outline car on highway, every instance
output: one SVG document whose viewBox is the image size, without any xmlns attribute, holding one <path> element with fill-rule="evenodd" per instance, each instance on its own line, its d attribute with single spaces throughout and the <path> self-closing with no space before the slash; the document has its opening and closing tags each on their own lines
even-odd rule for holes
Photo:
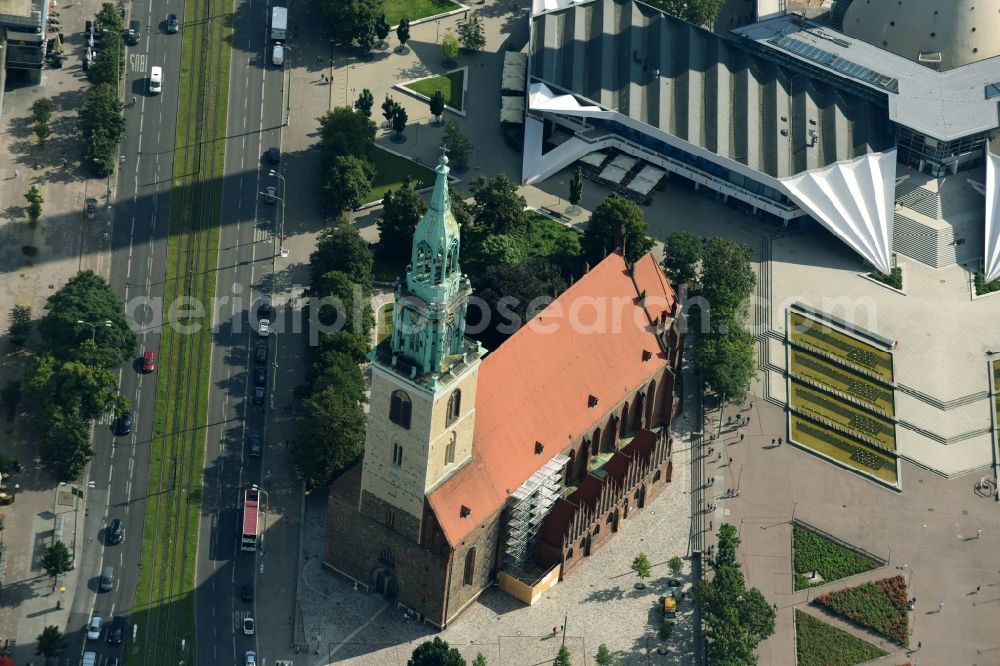
<svg viewBox="0 0 1000 666">
<path fill-rule="evenodd" d="M 96 215 L 97 205 L 98 203 L 96 198 L 92 197 L 87 197 L 85 200 L 85 213 L 86 219 L 91 220 L 95 219 Z"/>
<path fill-rule="evenodd" d="M 101 617 L 97 616 L 93 616 L 88 626 L 86 637 L 89 640 L 99 640 L 101 634 L 103 622 Z"/>
<path fill-rule="evenodd" d="M 130 434 L 132 426 L 132 418 L 130 413 L 127 412 L 122 414 L 115 420 L 114 427 L 114 434 L 117 436 L 124 436 Z"/>
<path fill-rule="evenodd" d="M 254 635 L 255 631 L 255 623 L 253 617 L 245 617 L 243 620 L 243 631 L 244 635 Z"/>
<path fill-rule="evenodd" d="M 123 641 L 126 624 L 125 618 L 121 616 L 116 616 L 109 626 L 107 634 L 107 642 L 112 645 L 120 645 Z"/>
<path fill-rule="evenodd" d="M 266 159 L 269 164 L 275 165 L 280 162 L 280 151 L 278 147 L 271 146 L 266 153 Z"/>
<path fill-rule="evenodd" d="M 277 190 L 276 186 L 266 186 L 264 193 L 265 202 L 269 204 L 275 204 L 277 201 Z"/>
<path fill-rule="evenodd" d="M 126 34 L 126 40 L 128 44 L 134 46 L 138 44 L 141 36 L 141 25 L 140 21 L 132 19 L 129 24 Z"/>
<path fill-rule="evenodd" d="M 119 544 L 124 540 L 125 532 L 125 524 L 123 520 L 119 518 L 115 518 L 108 529 L 107 541 L 109 545 L 115 545 Z"/>
<path fill-rule="evenodd" d="M 257 386 L 266 386 L 267 376 L 266 369 L 258 367 L 254 369 L 254 384 Z"/>
<path fill-rule="evenodd" d="M 270 320 L 266 318 L 261 318 L 259 324 L 258 333 L 260 337 L 267 337 L 270 333 Z"/>
<path fill-rule="evenodd" d="M 144 373 L 152 373 L 155 369 L 155 353 L 151 351 L 146 351 L 143 356 L 142 369 Z"/>
<path fill-rule="evenodd" d="M 167 20 L 166 29 L 169 34 L 176 34 L 179 30 L 180 25 L 178 16 L 172 13 L 168 15 Z"/>
<path fill-rule="evenodd" d="M 273 311 L 272 302 L 272 298 L 270 294 L 265 294 L 261 296 L 259 308 L 259 312 L 262 317 L 270 317 Z"/>
<path fill-rule="evenodd" d="M 265 389 L 262 387 L 256 387 L 254 390 L 252 400 L 252 404 L 257 405 L 263 405 L 265 401 Z"/>
<path fill-rule="evenodd" d="M 261 364 L 266 363 L 268 357 L 268 353 L 269 349 L 267 343 L 260 343 L 256 348 L 255 358 L 257 363 Z"/>
<path fill-rule="evenodd" d="M 252 583 L 248 583 L 241 586 L 241 600 L 248 602 L 253 602 L 253 597 L 254 589 Z"/>
<path fill-rule="evenodd" d="M 249 457 L 261 457 L 262 453 L 262 438 L 258 435 L 254 434 L 249 437 Z"/>
<path fill-rule="evenodd" d="M 257 662 L 256 659 L 256 655 L 254 651 L 247 651 L 245 655 L 245 666 L 256 666 Z"/>
</svg>

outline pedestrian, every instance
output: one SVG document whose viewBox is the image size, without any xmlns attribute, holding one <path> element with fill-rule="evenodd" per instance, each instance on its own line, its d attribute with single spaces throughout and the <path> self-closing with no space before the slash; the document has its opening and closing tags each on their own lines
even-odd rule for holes
<svg viewBox="0 0 1000 666">
<path fill-rule="evenodd" d="M 748 415 L 745 420 L 745 425 L 747 425 L 747 427 L 750 423 L 750 418 Z"/>
<path fill-rule="evenodd" d="M 713 521 L 710 521 L 709 526 L 709 531 L 712 531 L 713 527 Z"/>
<path fill-rule="evenodd" d="M 939 612 L 943 610 L 944 604 L 943 600 L 942 602 L 941 600 L 939 603 Z"/>
<path fill-rule="evenodd" d="M 730 424 L 732 419 L 731 415 L 729 416 L 727 416 L 727 420 L 726 422 L 728 426 Z M 15 173 L 16 175 L 16 170 Z"/>
<path fill-rule="evenodd" d="M 920 641 L 918 641 L 918 648 L 919 650 L 922 646 L 922 642 Z"/>
<path fill-rule="evenodd" d="M 728 461 L 730 466 L 731 464 L 732 466 L 733 459 L 732 457 L 729 457 Z"/>
<path fill-rule="evenodd" d="M 776 603 L 773 603 L 773 608 L 776 612 L 778 609 L 778 607 Z"/>
<path fill-rule="evenodd" d="M 979 593 L 981 589 L 981 585 L 977 585 L 976 589 L 976 593 Z"/>
<path fill-rule="evenodd" d="M 13 177 L 16 178 L 18 177 L 18 171 L 15 169 L 13 173 Z"/>
<path fill-rule="evenodd" d="M 778 438 L 777 442 L 779 446 L 782 444 L 782 437 L 778 437 Z"/>
<path fill-rule="evenodd" d="M 976 537 L 978 540 L 981 536 L 982 530 L 980 527 L 979 529 L 977 529 Z"/>
<path fill-rule="evenodd" d="M 557 628 L 555 625 L 552 629 L 552 635 L 554 638 L 557 634 Z"/>
<path fill-rule="evenodd" d="M 709 447 L 708 454 L 711 455 L 714 451 L 714 447 Z"/>
<path fill-rule="evenodd" d="M 753 404 L 754 404 L 752 400 L 749 403 L 748 410 L 752 410 L 753 408 Z"/>
<path fill-rule="evenodd" d="M 738 441 L 742 442 L 744 439 L 745 434 L 743 433 L 740 434 L 740 440 Z"/>
<path fill-rule="evenodd" d="M 772 445 L 773 447 L 776 443 L 776 439 L 774 438 L 772 438 Z"/>
<path fill-rule="evenodd" d="M 718 454 L 717 458 L 717 462 L 721 460 L 722 454 L 721 450 Z"/>
</svg>

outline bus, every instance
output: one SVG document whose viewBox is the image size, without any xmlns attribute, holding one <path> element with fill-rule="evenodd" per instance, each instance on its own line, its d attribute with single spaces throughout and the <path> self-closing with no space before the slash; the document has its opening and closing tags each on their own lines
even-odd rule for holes
<svg viewBox="0 0 1000 666">
<path fill-rule="evenodd" d="M 251 552 L 257 550 L 258 531 L 259 491 L 255 489 L 251 488 L 245 491 L 244 498 L 241 545 L 241 550 Z"/>
</svg>

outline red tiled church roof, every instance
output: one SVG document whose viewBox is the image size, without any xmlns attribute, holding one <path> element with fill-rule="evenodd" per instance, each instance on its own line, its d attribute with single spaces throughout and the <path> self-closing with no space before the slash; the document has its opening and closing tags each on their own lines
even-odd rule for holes
<svg viewBox="0 0 1000 666">
<path fill-rule="evenodd" d="M 675 294 L 650 254 L 637 261 L 631 276 L 621 254 L 609 255 L 481 362 L 478 379 L 472 460 L 427 496 L 450 545 L 458 545 L 475 527 L 503 506 L 510 494 L 582 433 L 590 431 L 610 409 L 667 365 L 651 321 L 675 310 Z M 588 405 L 590 395 L 599 399 L 595 407 Z M 536 455 L 536 441 L 544 446 L 542 453 Z M 644 289 L 646 297 L 641 304 L 639 296 Z M 471 511 L 463 517 L 463 506 Z"/>
</svg>

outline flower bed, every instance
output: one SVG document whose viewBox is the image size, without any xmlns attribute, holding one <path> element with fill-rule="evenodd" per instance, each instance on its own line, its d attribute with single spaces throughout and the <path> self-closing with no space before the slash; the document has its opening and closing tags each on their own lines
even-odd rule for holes
<svg viewBox="0 0 1000 666">
<path fill-rule="evenodd" d="M 865 583 L 855 587 L 820 595 L 813 602 L 860 625 L 868 628 L 904 646 L 908 646 L 909 632 L 906 606 L 907 598 L 907 590 L 904 576 L 897 575 L 893 577 Z"/>
<path fill-rule="evenodd" d="M 798 666 L 851 666 L 884 656 L 887 652 L 861 639 L 847 633 L 799 610 L 795 610 L 795 629 Z"/>
<path fill-rule="evenodd" d="M 806 576 L 814 570 L 818 572 L 821 578 L 820 585 L 874 569 L 880 566 L 879 562 L 831 541 L 796 524 L 793 528 L 793 544 L 795 580 L 795 590 L 801 590 L 810 586 Z"/>
</svg>

